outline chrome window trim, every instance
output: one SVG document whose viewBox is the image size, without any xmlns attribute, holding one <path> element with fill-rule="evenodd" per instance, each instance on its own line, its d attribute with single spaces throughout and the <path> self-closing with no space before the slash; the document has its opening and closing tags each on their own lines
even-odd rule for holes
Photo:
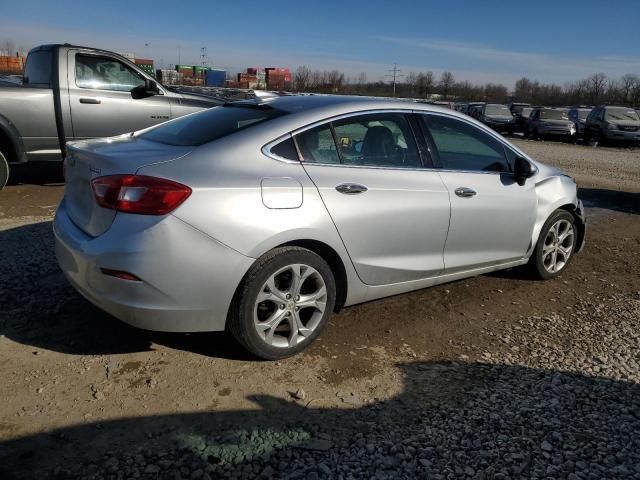
<svg viewBox="0 0 640 480">
<path fill-rule="evenodd" d="M 270 158 L 284 163 L 293 164 L 301 164 L 301 159 L 293 160 L 282 157 L 272 152 L 271 153 L 271 148 L 288 139 L 293 140 L 293 137 L 291 133 L 287 133 L 270 142 L 266 144 L 262 147 L 261 152 L 266 156 Z M 294 145 L 297 152 L 297 146 L 294 141 Z"/>
<path fill-rule="evenodd" d="M 458 115 L 450 115 L 446 113 L 431 110 L 395 108 L 391 109 L 380 109 L 364 110 L 342 114 L 316 121 L 298 128 L 271 141 L 264 145 L 261 150 L 264 155 L 272 159 L 289 164 L 302 164 L 306 166 L 314 166 L 337 167 L 356 169 L 367 169 L 401 171 L 431 171 L 451 173 L 469 173 L 489 175 L 506 175 L 513 176 L 513 172 L 500 172 L 469 170 L 457 170 L 434 167 L 405 168 L 399 167 L 356 165 L 337 164 L 333 163 L 304 162 L 298 150 L 299 160 L 292 160 L 281 157 L 270 151 L 272 147 L 289 138 L 293 140 L 297 151 L 298 147 L 294 137 L 298 134 L 313 128 L 339 120 L 365 114 L 386 113 L 417 114 L 423 114 L 438 115 L 459 120 L 477 128 L 489 134 L 502 144 L 504 148 L 508 148 L 525 158 L 531 163 L 534 169 L 534 175 L 538 173 L 538 167 L 530 157 L 516 147 L 507 143 L 495 132 L 480 123 L 480 127 L 475 123 Z"/>
</svg>

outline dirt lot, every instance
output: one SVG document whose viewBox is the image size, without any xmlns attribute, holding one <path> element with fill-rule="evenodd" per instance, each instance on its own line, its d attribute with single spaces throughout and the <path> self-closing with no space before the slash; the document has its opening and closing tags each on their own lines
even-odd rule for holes
<svg viewBox="0 0 640 480">
<path fill-rule="evenodd" d="M 561 167 L 578 181 L 589 213 L 588 245 L 561 278 L 546 282 L 533 281 L 518 270 L 488 275 L 349 308 L 334 316 L 320 340 L 301 356 L 278 362 L 258 362 L 247 357 L 226 334 L 172 335 L 140 331 L 124 325 L 89 304 L 65 283 L 52 254 L 51 218 L 63 191 L 56 168 L 19 172 L 13 183 L 0 193 L 0 299 L 0 478 L 131 478 L 368 478 L 640 478 L 640 151 L 515 140 L 518 145 L 538 159 Z"/>
</svg>

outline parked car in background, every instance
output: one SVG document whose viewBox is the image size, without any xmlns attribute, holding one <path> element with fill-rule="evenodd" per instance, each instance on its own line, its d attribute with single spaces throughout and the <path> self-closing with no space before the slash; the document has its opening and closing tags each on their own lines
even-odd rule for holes
<svg viewBox="0 0 640 480">
<path fill-rule="evenodd" d="M 476 119 L 499 133 L 513 133 L 514 129 L 514 119 L 508 106 L 501 104 L 485 104 L 478 107 L 478 111 Z"/>
<path fill-rule="evenodd" d="M 559 137 L 566 140 L 572 140 L 576 132 L 574 124 L 569 119 L 567 110 L 563 108 L 539 107 L 533 110 L 530 115 L 527 128 L 527 133 L 534 138 L 538 138 Z"/>
<path fill-rule="evenodd" d="M 137 66 L 119 54 L 103 50 L 66 44 L 38 46 L 29 52 L 25 65 L 23 83 L 18 87 L 0 85 L 0 174 L 8 164 L 44 161 L 62 161 L 66 141 L 112 136 L 148 127 L 190 113 L 221 104 L 225 101 L 209 96 L 184 93 L 160 84 Z M 1 189 L 8 178 L 0 178 Z"/>
<path fill-rule="evenodd" d="M 629 107 L 609 106 L 599 106 L 594 108 L 588 116 L 585 124 L 584 137 L 586 142 L 594 141 L 599 142 L 606 141 L 631 143 L 636 144 L 640 144 L 640 118 L 638 114 L 634 109 Z"/>
<path fill-rule="evenodd" d="M 480 107 L 486 103 L 487 102 L 471 102 L 467 104 L 466 108 L 467 109 L 461 112 L 464 113 L 475 118 L 478 112 L 479 107 Z"/>
<path fill-rule="evenodd" d="M 519 106 L 521 107 L 516 107 L 513 111 L 514 132 L 518 132 L 523 133 L 527 132 L 529 117 L 532 111 L 533 111 L 533 107 L 527 106 Z"/>
<path fill-rule="evenodd" d="M 455 111 L 431 105 L 359 97 L 335 96 L 285 96 L 251 102 L 231 103 L 125 136 L 72 143 L 66 161 L 66 192 L 53 221 L 57 262 L 73 286 L 94 304 L 126 322 L 141 328 L 170 332 L 229 331 L 249 352 L 266 359 L 284 358 L 301 351 L 317 338 L 335 310 L 351 305 L 526 263 L 543 280 L 561 274 L 584 243 L 583 209 L 573 180 L 559 171 L 535 161 L 489 128 Z"/>
<path fill-rule="evenodd" d="M 515 115 L 517 111 L 519 111 L 524 107 L 528 107 L 532 106 L 528 103 L 520 102 L 513 102 L 509 104 L 509 108 L 512 114 Z"/>
<path fill-rule="evenodd" d="M 576 137 L 583 137 L 584 133 L 584 129 L 586 122 L 588 116 L 592 109 L 584 107 L 573 107 L 568 110 L 568 117 L 574 124 L 576 132 Z"/>
</svg>

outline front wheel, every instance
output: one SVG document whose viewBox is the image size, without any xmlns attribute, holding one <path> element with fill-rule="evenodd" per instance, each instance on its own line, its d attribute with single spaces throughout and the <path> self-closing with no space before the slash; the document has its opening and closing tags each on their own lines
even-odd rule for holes
<svg viewBox="0 0 640 480">
<path fill-rule="evenodd" d="M 231 333 L 241 345 L 258 357 L 269 360 L 285 358 L 300 352 L 315 340 L 325 326 L 334 308 L 336 296 L 336 283 L 331 269 L 324 259 L 312 251 L 298 247 L 280 247 L 269 252 L 257 260 L 246 275 L 232 303 L 228 324 Z"/>
<path fill-rule="evenodd" d="M 559 275 L 565 270 L 573 256 L 575 250 L 577 239 L 577 233 L 574 216 L 568 212 L 563 210 L 559 210 L 552 214 L 545 223 L 542 229 L 535 249 L 530 260 L 530 266 L 534 274 L 542 279 L 550 279 Z"/>
</svg>

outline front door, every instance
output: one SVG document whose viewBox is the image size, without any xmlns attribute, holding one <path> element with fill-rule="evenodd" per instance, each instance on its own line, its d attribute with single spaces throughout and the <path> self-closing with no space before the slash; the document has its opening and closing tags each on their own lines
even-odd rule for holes
<svg viewBox="0 0 640 480">
<path fill-rule="evenodd" d="M 375 113 L 353 116 L 304 131 L 294 136 L 305 168 L 317 187 L 362 281 L 370 285 L 381 285 L 427 278 L 441 273 L 443 269 L 443 250 L 448 228 L 450 209 L 448 192 L 437 171 L 424 169 L 416 144 L 412 127 L 406 115 L 402 113 Z"/>
<path fill-rule="evenodd" d="M 79 139 L 112 136 L 145 128 L 170 119 L 170 100 L 164 95 L 156 95 L 134 100 L 130 92 L 134 87 L 144 84 L 144 77 L 138 72 L 115 57 L 85 53 L 72 50 L 68 54 L 69 72 L 68 85 L 74 138 Z"/>
<path fill-rule="evenodd" d="M 433 146 L 435 160 L 441 168 L 441 177 L 449 192 L 451 203 L 451 220 L 444 253 L 445 273 L 452 273 L 504 263 L 523 258 L 530 245 L 534 225 L 537 199 L 533 182 L 527 181 L 524 186 L 517 185 L 512 173 L 512 159 L 516 154 L 493 135 L 471 123 L 448 115 L 420 114 L 429 141 Z"/>
</svg>

